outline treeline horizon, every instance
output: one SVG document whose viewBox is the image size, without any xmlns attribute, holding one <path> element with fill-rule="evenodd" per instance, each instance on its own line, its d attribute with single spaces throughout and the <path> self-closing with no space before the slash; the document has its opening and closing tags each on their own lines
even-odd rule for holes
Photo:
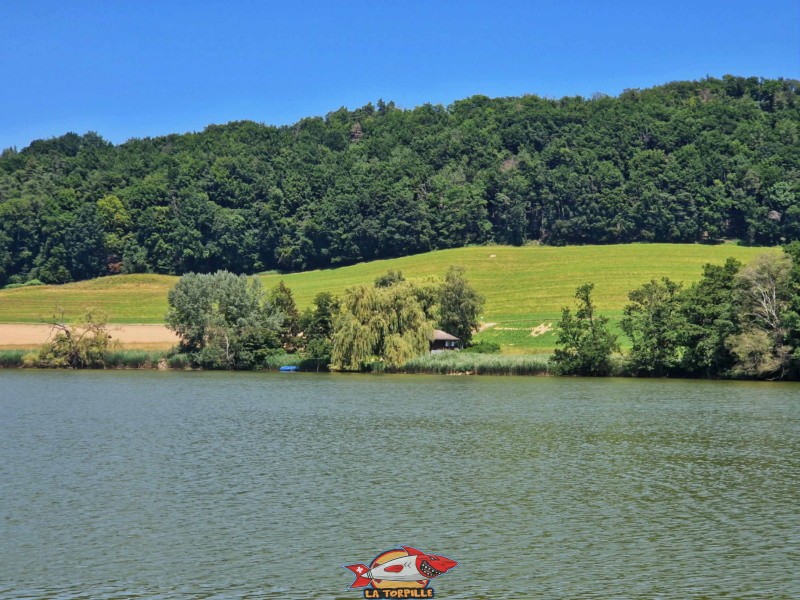
<svg viewBox="0 0 800 600">
<path fill-rule="evenodd" d="M 643 242 L 714 242 L 733 238 L 749 245 L 775 245 L 800 239 L 800 81 L 728 76 L 623 91 L 619 96 L 567 97 L 556 100 L 531 95 L 501 98 L 475 96 L 444 106 L 426 104 L 406 111 L 382 100 L 354 110 L 341 109 L 287 126 L 272 126 L 246 121 L 210 126 L 201 132 L 135 139 L 114 146 L 95 133 L 38 140 L 21 150 L 5 149 L 0 156 L 0 286 L 34 281 L 60 283 L 122 272 L 184 273 L 294 271 L 345 265 L 473 244 L 601 244 Z"/>
</svg>

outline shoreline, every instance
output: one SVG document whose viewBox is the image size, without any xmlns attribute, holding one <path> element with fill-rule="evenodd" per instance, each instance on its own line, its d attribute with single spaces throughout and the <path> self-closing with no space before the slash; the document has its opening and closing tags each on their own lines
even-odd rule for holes
<svg viewBox="0 0 800 600">
<path fill-rule="evenodd" d="M 307 369 L 299 369 L 292 373 L 348 375 L 403 375 L 407 376 L 424 375 L 433 375 L 453 377 L 484 377 L 489 376 L 576 379 L 614 379 L 664 381 L 724 382 L 775 383 L 800 383 L 794 380 L 768 380 L 744 378 L 670 377 L 640 377 L 618 373 L 609 376 L 599 377 L 568 375 L 559 375 L 549 372 L 530 373 L 496 372 L 445 372 L 412 370 L 391 370 L 375 372 L 369 371 L 338 371 Z M 116 366 L 77 368 L 25 366 L 21 364 L 11 365 L 0 361 L 0 372 L 12 370 L 37 371 L 150 371 L 212 373 L 216 372 L 237 373 L 280 373 L 279 367 L 244 370 L 207 369 L 200 367 L 172 367 L 161 362 L 155 365 L 141 366 Z"/>
</svg>

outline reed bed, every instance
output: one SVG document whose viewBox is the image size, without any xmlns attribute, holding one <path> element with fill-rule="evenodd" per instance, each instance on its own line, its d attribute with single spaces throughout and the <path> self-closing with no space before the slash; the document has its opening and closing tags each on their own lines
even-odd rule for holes
<svg viewBox="0 0 800 600">
<path fill-rule="evenodd" d="M 186 354 L 180 353 L 176 353 L 166 357 L 168 367 L 171 369 L 188 369 L 193 367 L 193 362 L 190 356 Z"/>
<path fill-rule="evenodd" d="M 23 366 L 23 356 L 29 352 L 29 350 L 0 350 L 0 368 L 17 368 Z"/>
<path fill-rule="evenodd" d="M 328 371 L 327 361 L 309 358 L 306 358 L 299 354 L 276 354 L 267 357 L 263 360 L 261 369 L 266 370 L 277 370 L 283 366 L 296 366 L 300 371 L 309 372 L 319 372 Z"/>
<path fill-rule="evenodd" d="M 418 357 L 404 364 L 398 371 L 406 373 L 453 374 L 500 375 L 544 375 L 549 374 L 549 355 L 537 354 L 504 355 L 461 352 L 444 352 L 439 354 Z"/>
<path fill-rule="evenodd" d="M 104 356 L 104 360 L 105 368 L 128 369 L 148 369 L 157 368 L 160 362 L 166 359 L 166 352 L 156 351 L 134 350 L 115 350 L 107 352 Z"/>
</svg>

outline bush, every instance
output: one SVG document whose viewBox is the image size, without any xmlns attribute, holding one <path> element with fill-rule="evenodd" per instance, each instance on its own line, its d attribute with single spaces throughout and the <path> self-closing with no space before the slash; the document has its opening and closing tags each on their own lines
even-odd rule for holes
<svg viewBox="0 0 800 600">
<path fill-rule="evenodd" d="M 281 352 L 264 355 L 260 363 L 261 368 L 267 370 L 277 370 L 282 366 L 297 366 L 298 368 L 301 366 L 302 358 L 296 354 L 288 354 Z"/>
<path fill-rule="evenodd" d="M 500 343 L 484 340 L 478 342 L 471 345 L 463 350 L 463 352 L 486 354 L 499 354 L 501 349 Z"/>
<path fill-rule="evenodd" d="M 562 316 L 557 329 L 557 347 L 551 360 L 554 372 L 560 375 L 607 376 L 611 374 L 613 366 L 611 360 L 612 353 L 620 350 L 615 337 L 610 331 L 608 325 L 608 316 L 598 316 L 591 295 L 595 284 L 589 283 L 578 287 L 574 296 L 578 301 L 578 307 L 574 316 L 568 307 L 562 308 Z"/>
<path fill-rule="evenodd" d="M 192 358 L 187 354 L 181 353 L 177 353 L 171 355 L 167 357 L 167 365 L 172 369 L 184 369 L 191 368 L 193 363 Z"/>
<path fill-rule="evenodd" d="M 37 279 L 32 279 L 25 282 L 19 283 L 12 283 L 5 286 L 4 285 L 4 289 L 12 289 L 24 287 L 45 285 L 43 282 Z"/>
<path fill-rule="evenodd" d="M 52 326 L 53 335 L 50 341 L 41 347 L 39 351 L 25 355 L 23 359 L 25 365 L 46 368 L 104 368 L 110 336 L 107 329 L 105 316 L 91 309 L 73 324 L 65 323 L 63 313 L 59 317 L 55 317 L 48 323 Z"/>
</svg>

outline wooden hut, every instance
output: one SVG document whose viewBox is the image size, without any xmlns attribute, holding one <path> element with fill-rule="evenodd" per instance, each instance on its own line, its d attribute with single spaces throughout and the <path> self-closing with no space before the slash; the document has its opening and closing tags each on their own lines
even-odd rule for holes
<svg viewBox="0 0 800 600">
<path fill-rule="evenodd" d="M 436 330 L 434 330 L 432 338 L 430 342 L 430 349 L 431 353 L 437 353 L 445 351 L 460 350 L 460 339 L 441 330 Z"/>
</svg>

